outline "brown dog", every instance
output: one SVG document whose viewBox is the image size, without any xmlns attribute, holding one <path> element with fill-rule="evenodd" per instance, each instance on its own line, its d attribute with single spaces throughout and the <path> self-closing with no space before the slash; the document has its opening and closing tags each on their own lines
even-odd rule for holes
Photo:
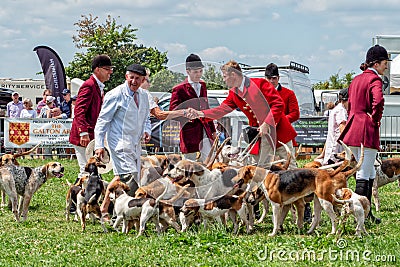
<svg viewBox="0 0 400 267">
<path fill-rule="evenodd" d="M 377 166 L 376 167 L 376 178 L 374 179 L 373 190 L 372 195 L 374 196 L 374 200 L 376 212 L 380 210 L 380 201 L 378 192 L 378 188 L 392 182 L 397 181 L 400 179 L 400 158 L 392 158 L 390 159 L 382 160 L 381 164 Z"/>
<path fill-rule="evenodd" d="M 315 169 L 305 169 L 305 168 L 276 172 L 271 172 L 264 169 L 252 166 L 243 167 L 235 179 L 238 185 L 246 184 L 252 182 L 258 184 L 264 192 L 266 198 L 270 201 L 273 211 L 273 222 L 274 226 L 273 231 L 270 236 L 276 235 L 280 225 L 283 220 L 284 205 L 292 204 L 310 194 L 315 192 L 314 203 L 314 211 L 315 215 L 310 230 L 307 232 L 311 234 L 319 223 L 321 215 L 322 208 L 327 212 L 331 220 L 332 226 L 332 234 L 336 233 L 336 215 L 333 209 L 333 200 L 332 195 L 339 189 L 347 186 L 347 177 L 351 175 L 361 167 L 363 156 L 362 154 L 360 161 L 355 168 L 345 172 L 340 172 L 349 165 L 351 151 L 346 145 L 347 156 L 346 159 L 341 166 L 334 171 L 330 171 Z M 302 213 L 301 209 L 301 203 L 297 203 L 300 205 L 299 211 L 299 221 Z"/>
</svg>

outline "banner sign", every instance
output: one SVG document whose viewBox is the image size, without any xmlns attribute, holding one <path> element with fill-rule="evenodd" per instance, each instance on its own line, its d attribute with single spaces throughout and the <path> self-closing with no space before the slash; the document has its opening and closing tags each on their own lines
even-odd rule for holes
<svg viewBox="0 0 400 267">
<path fill-rule="evenodd" d="M 302 117 L 297 121 L 293 123 L 293 125 L 297 133 L 296 142 L 304 146 L 308 146 L 323 147 L 325 143 L 327 135 L 328 129 L 328 118 L 324 116 L 325 117 Z"/>
<path fill-rule="evenodd" d="M 180 139 L 179 134 L 180 136 L 180 122 L 172 120 L 160 121 L 156 119 L 153 119 L 152 124 L 152 137 L 150 141 L 146 146 L 163 147 L 179 147 Z"/>
<path fill-rule="evenodd" d="M 5 118 L 4 133 L 4 146 L 7 148 L 29 148 L 41 142 L 41 147 L 50 147 L 54 146 L 67 147 L 73 147 L 69 142 L 69 135 L 72 123 L 72 119 L 47 119 L 37 118 L 33 119 L 13 118 Z"/>
<path fill-rule="evenodd" d="M 38 46 L 33 49 L 37 54 L 42 67 L 43 72 L 45 80 L 46 88 L 52 90 L 52 94 L 57 100 L 56 104 L 60 104 L 63 101 L 62 92 L 67 87 L 65 71 L 64 67 L 60 58 L 54 50 L 49 47 L 45 46 Z"/>
</svg>

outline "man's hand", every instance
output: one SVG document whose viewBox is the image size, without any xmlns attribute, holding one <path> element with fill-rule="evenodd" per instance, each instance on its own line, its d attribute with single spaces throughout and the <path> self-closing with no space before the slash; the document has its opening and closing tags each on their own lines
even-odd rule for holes
<svg viewBox="0 0 400 267">
<path fill-rule="evenodd" d="M 151 135 L 149 133 L 145 132 L 143 136 L 143 139 L 145 143 L 148 143 L 150 141 L 151 137 Z"/>
<path fill-rule="evenodd" d="M 270 130 L 270 126 L 267 123 L 263 122 L 259 128 L 259 133 L 260 131 L 261 135 L 265 135 L 269 134 Z"/>
<path fill-rule="evenodd" d="M 88 134 L 85 135 L 81 136 L 80 139 L 80 145 L 84 147 L 87 147 L 88 143 L 89 145 L 90 139 Z"/>
<path fill-rule="evenodd" d="M 99 148 L 95 150 L 95 156 L 99 158 L 98 159 L 102 160 L 103 158 L 104 152 L 104 148 Z"/>
<path fill-rule="evenodd" d="M 197 119 L 203 117 L 204 117 L 204 113 L 202 111 L 198 111 L 198 110 L 192 108 L 188 108 L 187 111 L 186 117 L 190 119 Z"/>
</svg>

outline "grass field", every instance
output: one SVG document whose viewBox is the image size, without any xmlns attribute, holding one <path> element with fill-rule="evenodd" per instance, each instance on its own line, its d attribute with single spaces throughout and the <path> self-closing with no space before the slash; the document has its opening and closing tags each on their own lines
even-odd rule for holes
<svg viewBox="0 0 400 267">
<path fill-rule="evenodd" d="M 263 223 L 255 226 L 255 232 L 247 236 L 243 230 L 236 236 L 231 233 L 231 227 L 227 230 L 215 228 L 206 231 L 202 229 L 191 229 L 188 233 L 178 234 L 172 228 L 158 237 L 150 222 L 148 226 L 148 237 L 144 236 L 137 238 L 135 232 L 124 235 L 111 230 L 108 234 L 103 233 L 99 224 L 94 225 L 90 223 L 84 233 L 81 232 L 80 224 L 72 221 L 66 222 L 64 212 L 66 187 L 65 178 L 73 182 L 77 174 L 77 161 L 59 160 L 66 168 L 64 179 L 53 178 L 43 185 L 32 199 L 27 221 L 23 223 L 15 223 L 11 212 L 6 208 L 0 209 L 0 266 L 178 266 L 354 266 L 400 266 L 400 242 L 400 211 L 399 188 L 395 182 L 380 189 L 381 197 L 381 212 L 375 214 L 382 218 L 382 225 L 366 224 L 369 235 L 361 239 L 354 236 L 355 225 L 352 219 L 348 221 L 344 234 L 339 238 L 327 235 L 332 227 L 327 216 L 323 211 L 323 220 L 315 233 L 311 235 L 305 234 L 310 225 L 305 225 L 305 230 L 299 231 L 289 218 L 285 222 L 285 233 L 272 238 L 267 236 L 272 230 L 271 213 Z M 22 165 L 39 166 L 45 162 L 37 160 L 22 161 Z M 352 177 L 349 187 L 354 188 L 354 181 Z M 111 180 L 109 173 L 104 179 Z"/>
</svg>

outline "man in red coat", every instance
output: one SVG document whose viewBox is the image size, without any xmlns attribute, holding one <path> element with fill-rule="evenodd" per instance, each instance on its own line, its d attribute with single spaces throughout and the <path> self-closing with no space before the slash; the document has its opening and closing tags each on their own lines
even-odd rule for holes
<svg viewBox="0 0 400 267">
<path fill-rule="evenodd" d="M 70 143 L 74 146 L 78 163 L 80 167 L 80 173 L 78 174 L 78 178 L 82 177 L 85 173 L 84 169 L 86 162 L 85 150 L 90 141 L 94 139 L 94 130 L 100 111 L 104 94 L 104 82 L 108 81 L 113 71 L 113 68 L 110 57 L 106 55 L 97 55 L 92 61 L 92 74 L 89 79 L 84 82 L 79 89 L 74 111 L 74 117 L 69 139 Z"/>
<path fill-rule="evenodd" d="M 291 90 L 282 86 L 279 82 L 280 77 L 278 67 L 275 63 L 270 63 L 265 70 L 265 76 L 268 81 L 275 87 L 282 99 L 285 105 L 284 109 L 284 113 L 288 119 L 290 123 L 297 121 L 300 117 L 300 113 L 297 99 L 295 93 Z M 292 169 L 296 168 L 296 160 L 294 156 L 295 152 L 294 147 L 296 145 L 295 138 L 291 141 L 293 142 L 288 144 L 289 148 L 292 152 L 292 156 L 289 168 Z M 286 151 L 276 151 L 277 156 L 281 158 L 286 158 Z"/>
<path fill-rule="evenodd" d="M 201 80 L 204 65 L 203 65 L 199 56 L 191 53 L 186 59 L 186 69 L 188 76 L 184 82 L 174 87 L 172 93 L 170 101 L 170 111 L 177 109 L 185 109 L 190 107 L 199 110 L 208 109 L 209 107 L 207 96 L 207 90 L 205 82 Z M 210 150 L 216 131 L 213 121 L 206 121 L 203 119 L 194 119 L 189 121 L 183 118 L 178 120 L 181 122 L 180 141 L 180 149 L 186 159 L 195 160 L 197 152 L 201 152 L 200 159 L 202 162 L 206 159 Z"/>
<path fill-rule="evenodd" d="M 189 110 L 192 117 L 205 117 L 213 120 L 218 119 L 239 107 L 249 120 L 249 126 L 257 127 L 261 135 L 260 151 L 254 157 L 260 167 L 266 167 L 272 158 L 276 149 L 285 149 L 275 141 L 280 141 L 286 144 L 292 141 L 297 134 L 284 113 L 284 103 L 275 88 L 267 80 L 260 78 L 250 78 L 243 76 L 241 69 L 237 62 L 230 61 L 222 66 L 223 79 L 227 86 L 231 88 L 227 97 L 220 106 L 215 108 L 201 111 Z"/>
</svg>

